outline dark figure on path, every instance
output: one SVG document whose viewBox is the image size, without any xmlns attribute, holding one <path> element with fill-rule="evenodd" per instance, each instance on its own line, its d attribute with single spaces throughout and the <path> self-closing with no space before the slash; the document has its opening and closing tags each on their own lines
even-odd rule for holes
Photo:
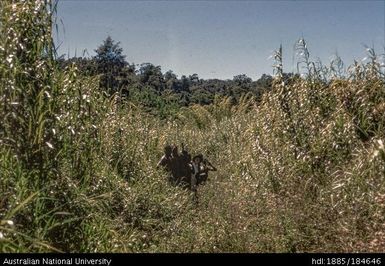
<svg viewBox="0 0 385 266">
<path fill-rule="evenodd" d="M 183 143 L 182 144 L 182 157 L 184 161 L 184 163 L 189 164 L 191 161 L 191 156 L 186 149 Z"/>
<path fill-rule="evenodd" d="M 211 171 L 217 171 L 216 167 L 215 167 L 206 159 L 204 159 L 202 153 L 198 155 L 194 156 L 192 164 L 192 169 L 195 180 L 196 186 L 203 184 L 207 181 L 208 177 L 208 172 Z"/>
<path fill-rule="evenodd" d="M 160 160 L 157 165 L 157 168 L 163 167 L 166 171 L 170 173 L 172 169 L 172 148 L 170 145 L 166 145 L 164 149 L 164 154 Z M 168 179 L 170 180 L 168 181 L 172 181 L 172 175 L 169 175 Z"/>
<path fill-rule="evenodd" d="M 181 186 L 187 189 L 190 189 L 191 187 L 191 178 L 192 170 L 190 165 L 191 161 L 191 156 L 186 149 L 183 143 L 182 144 L 182 153 L 180 157 L 181 158 L 180 163 L 181 178 L 180 183 Z"/>
<path fill-rule="evenodd" d="M 178 151 L 178 147 L 176 146 L 173 147 L 171 161 L 171 171 L 173 178 L 174 176 L 175 185 L 180 185 L 181 187 L 188 188 L 190 187 L 191 179 L 191 169 L 189 165 L 191 159 L 191 155 L 188 153 L 183 144 L 182 145 L 182 151 L 181 155 Z"/>
<path fill-rule="evenodd" d="M 173 181 L 175 185 L 179 184 L 181 180 L 183 173 L 181 166 L 183 158 L 180 155 L 178 151 L 178 148 L 175 144 L 172 149 L 171 164 L 171 174 L 173 177 Z"/>
<path fill-rule="evenodd" d="M 172 147 L 170 145 L 166 145 L 164 148 L 164 154 L 160 160 L 157 165 L 157 168 L 161 167 L 159 166 L 166 167 L 164 168 L 168 171 L 171 171 L 171 163 Z"/>
</svg>

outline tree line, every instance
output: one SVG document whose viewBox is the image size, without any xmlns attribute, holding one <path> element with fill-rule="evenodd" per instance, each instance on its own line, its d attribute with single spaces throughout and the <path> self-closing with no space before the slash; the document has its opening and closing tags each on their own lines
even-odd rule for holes
<svg viewBox="0 0 385 266">
<path fill-rule="evenodd" d="M 254 81 L 245 74 L 235 75 L 232 80 L 208 79 L 200 79 L 197 73 L 187 76 L 183 74 L 180 78 L 171 70 L 163 73 L 160 66 L 156 66 L 150 63 L 144 63 L 137 65 L 128 63 L 119 42 L 117 42 L 109 36 L 94 50 L 97 55 L 90 57 L 74 57 L 66 59 L 62 56 L 58 59 L 60 66 L 64 68 L 74 63 L 82 74 L 90 76 L 100 76 L 100 88 L 104 90 L 108 96 L 118 92 L 123 96 L 132 101 L 140 103 L 150 111 L 155 110 L 163 115 L 173 109 L 194 104 L 207 105 L 213 103 L 215 97 L 230 97 L 232 103 L 236 104 L 242 95 L 248 93 L 254 96 L 257 100 L 260 99 L 263 93 L 271 89 L 273 79 L 271 75 L 263 74 L 258 80 Z M 290 78 L 292 73 L 284 73 L 285 77 Z"/>
</svg>

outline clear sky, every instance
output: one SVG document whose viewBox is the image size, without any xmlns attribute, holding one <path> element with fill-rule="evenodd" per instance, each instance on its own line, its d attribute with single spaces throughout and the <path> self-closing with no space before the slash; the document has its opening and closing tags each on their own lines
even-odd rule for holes
<svg viewBox="0 0 385 266">
<path fill-rule="evenodd" d="M 196 73 L 202 78 L 232 79 L 236 74 L 246 74 L 255 80 L 259 78 L 263 73 L 272 74 L 272 60 L 268 58 L 282 42 L 284 55 L 284 71 L 293 71 L 293 46 L 296 40 L 302 36 L 306 39 L 312 58 L 319 58 L 325 63 L 329 62 L 331 56 L 337 52 L 347 65 L 355 59 L 361 59 L 366 56 L 363 44 L 374 47 L 378 53 L 384 52 L 385 32 L 385 1 L 366 0 L 360 1 L 339 0 L 333 1 L 294 1 L 290 0 L 282 1 L 183 1 L 77 0 L 59 0 L 57 17 L 62 20 L 63 24 L 59 23 L 59 32 L 55 39 L 57 44 L 61 43 L 58 53 L 81 56 L 86 49 L 91 57 L 94 53 L 94 49 L 109 35 L 115 40 L 120 41 L 128 62 L 137 64 L 148 62 L 161 66 L 163 73 L 171 68 L 178 76 Z"/>
</svg>

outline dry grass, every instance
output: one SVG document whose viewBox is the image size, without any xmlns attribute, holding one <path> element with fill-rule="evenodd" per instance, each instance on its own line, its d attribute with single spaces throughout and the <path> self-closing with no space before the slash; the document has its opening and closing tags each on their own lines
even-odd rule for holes
<svg viewBox="0 0 385 266">
<path fill-rule="evenodd" d="M 294 77 L 286 82 L 282 80 L 282 48 L 276 52 L 276 77 L 273 90 L 265 94 L 257 105 L 252 97 L 245 95 L 237 106 L 232 106 L 229 99 L 216 99 L 214 104 L 206 107 L 197 106 L 181 109 L 176 119 L 162 120 L 143 111 L 141 107 L 120 101 L 117 94 L 109 100 L 101 93 L 96 79 L 82 77 L 74 67 L 61 71 L 56 67 L 51 37 L 51 16 L 46 12 L 53 7 L 41 1 L 10 2 L 2 1 L 1 5 L 0 40 L 0 115 L 2 122 L 0 134 L 0 251 L 5 252 L 61 251 L 78 252 L 306 252 L 384 252 L 385 139 L 384 128 L 385 89 L 383 69 L 373 51 L 368 50 L 371 60 L 368 64 L 352 65 L 349 78 L 340 76 L 338 67 L 328 68 L 312 63 L 307 52 L 303 52 L 304 78 Z M 199 188 L 199 205 L 193 205 L 189 193 L 167 185 L 164 173 L 154 168 L 165 143 L 187 143 L 192 153 L 203 152 L 218 169 L 205 186 Z M 297 46 L 297 50 L 306 49 L 303 39 Z"/>
</svg>

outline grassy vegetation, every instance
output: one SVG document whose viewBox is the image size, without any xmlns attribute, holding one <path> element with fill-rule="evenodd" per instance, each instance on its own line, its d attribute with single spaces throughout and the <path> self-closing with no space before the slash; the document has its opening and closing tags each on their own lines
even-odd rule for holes
<svg viewBox="0 0 385 266">
<path fill-rule="evenodd" d="M 383 252 L 385 248 L 385 99 L 384 70 L 373 50 L 368 50 L 371 61 L 366 64 L 357 63 L 350 68 L 350 77 L 342 77 L 333 65 L 328 68 L 311 63 L 305 42 L 301 39 L 297 46 L 303 57 L 299 61 L 304 77 L 296 76 L 285 82 L 282 77 L 282 49 L 276 52 L 276 75 L 272 91 L 265 93 L 258 104 L 251 95 L 244 95 L 237 105 L 232 105 L 230 99 L 216 98 L 213 104 L 205 106 L 196 105 L 180 109 L 172 118 L 162 119 L 146 112 L 142 107 L 123 100 L 118 95 L 108 98 L 98 89 L 98 78 L 82 76 L 73 65 L 62 71 L 54 61 L 54 48 L 51 36 L 53 6 L 42 1 L 1 1 L 0 42 L 0 235 L 0 252 L 256 252 Z M 165 144 L 186 142 L 192 153 L 203 152 L 218 169 L 205 186 L 199 188 L 199 204 L 195 206 L 188 192 L 168 185 L 164 173 L 155 167 Z"/>
</svg>

